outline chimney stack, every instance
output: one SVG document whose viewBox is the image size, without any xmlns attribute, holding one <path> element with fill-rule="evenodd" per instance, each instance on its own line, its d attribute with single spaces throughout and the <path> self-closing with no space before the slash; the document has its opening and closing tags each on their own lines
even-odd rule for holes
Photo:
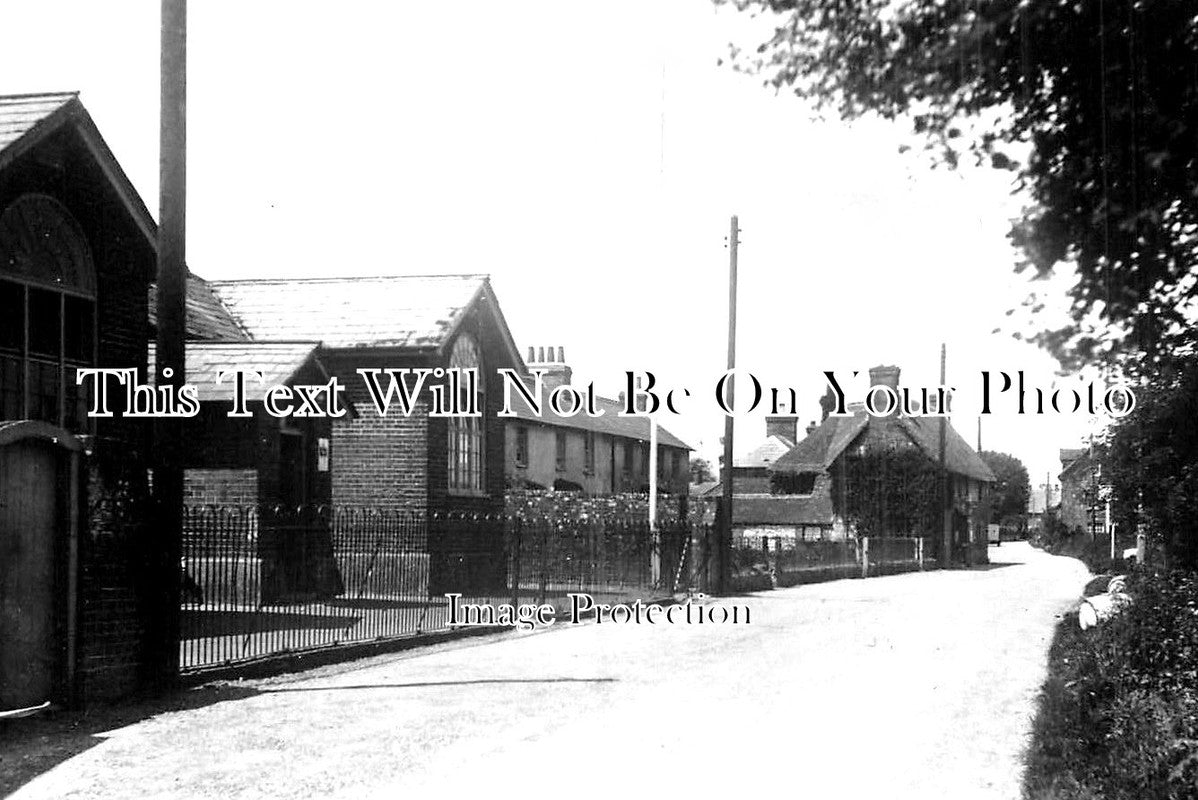
<svg viewBox="0 0 1198 800">
<path fill-rule="evenodd" d="M 777 435 L 793 444 L 798 442 L 797 437 L 798 419 L 792 416 L 767 416 L 765 420 L 766 422 L 766 438 Z"/>
<path fill-rule="evenodd" d="M 544 370 L 543 383 L 546 393 L 550 392 L 559 386 L 570 383 L 572 379 L 572 369 L 565 363 L 564 354 L 564 347 L 557 346 L 537 347 L 537 359 L 533 360 L 531 356 L 534 348 L 530 347 L 529 369 L 539 369 Z"/>
<path fill-rule="evenodd" d="M 901 401 L 899 397 L 899 389 L 900 367 L 892 365 L 880 365 L 869 369 L 870 386 L 887 386 L 895 392 L 895 404 L 889 416 L 897 416 Z M 879 410 L 885 407 L 886 401 L 880 392 L 874 394 L 873 403 Z"/>
</svg>

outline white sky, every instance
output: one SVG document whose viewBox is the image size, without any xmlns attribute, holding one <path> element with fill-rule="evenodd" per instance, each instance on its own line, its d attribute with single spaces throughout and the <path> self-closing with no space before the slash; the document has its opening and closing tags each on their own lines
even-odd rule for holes
<svg viewBox="0 0 1198 800">
<path fill-rule="evenodd" d="M 700 0 L 373 2 L 312 3 L 289 0 L 201 0 L 189 8 L 189 264 L 208 278 L 488 272 L 518 345 L 563 345 L 577 377 L 613 395 L 625 369 L 652 369 L 662 384 L 689 387 L 695 395 L 683 416 L 661 421 L 715 463 L 723 424 L 710 393 L 726 362 L 727 235 L 730 214 L 741 216 L 738 363 L 772 385 L 798 388 L 803 422 L 818 418 L 823 370 L 863 371 L 879 363 L 899 363 L 907 386 L 936 385 L 941 341 L 948 344 L 949 383 L 958 387 L 953 424 L 974 444 L 981 370 L 1026 370 L 1031 384 L 1049 387 L 1057 364 L 1036 348 L 992 332 L 1033 287 L 1011 270 L 1015 258 L 1004 237 L 1018 205 L 1004 172 L 931 170 L 919 154 L 899 155 L 908 128 L 876 122 L 814 124 L 800 103 L 715 63 L 745 22 Z M 157 207 L 158 1 L 132 0 L 114 3 L 0 0 L 0 93 L 77 89 L 110 146 L 151 209 Z M 1018 416 L 1005 396 L 983 428 L 983 445 L 1023 458 L 1036 485 L 1060 471 L 1056 448 L 1077 445 L 1092 426 L 1083 416 Z M 737 425 L 737 452 L 759 445 L 765 422 L 753 415 Z"/>
</svg>

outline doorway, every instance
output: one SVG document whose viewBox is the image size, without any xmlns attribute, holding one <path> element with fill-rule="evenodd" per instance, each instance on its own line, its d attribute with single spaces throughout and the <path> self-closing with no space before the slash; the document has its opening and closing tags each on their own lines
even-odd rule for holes
<svg viewBox="0 0 1198 800">
<path fill-rule="evenodd" d="M 41 422 L 7 423 L 0 432 L 0 711 L 68 700 L 73 672 L 76 562 L 77 486 L 73 471 L 77 463 L 75 437 Z M 44 435 L 48 429 L 58 435 Z"/>
</svg>

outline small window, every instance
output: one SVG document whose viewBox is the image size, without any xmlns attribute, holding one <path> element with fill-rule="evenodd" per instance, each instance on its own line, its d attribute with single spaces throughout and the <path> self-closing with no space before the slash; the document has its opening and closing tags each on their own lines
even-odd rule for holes
<svg viewBox="0 0 1198 800">
<path fill-rule="evenodd" d="M 595 449 L 596 445 L 594 432 L 589 431 L 584 434 L 584 469 L 587 475 L 595 473 Z"/>
<path fill-rule="evenodd" d="M 515 445 L 515 462 L 517 466 L 524 467 L 528 466 L 528 427 L 521 425 L 516 428 Z"/>
<path fill-rule="evenodd" d="M 563 431 L 556 431 L 556 467 L 557 471 L 565 471 L 567 467 L 567 434 Z"/>
<path fill-rule="evenodd" d="M 624 443 L 623 452 L 624 456 L 623 461 L 623 470 L 625 474 L 631 474 L 634 470 L 634 464 L 635 444 L 629 440 Z"/>
</svg>

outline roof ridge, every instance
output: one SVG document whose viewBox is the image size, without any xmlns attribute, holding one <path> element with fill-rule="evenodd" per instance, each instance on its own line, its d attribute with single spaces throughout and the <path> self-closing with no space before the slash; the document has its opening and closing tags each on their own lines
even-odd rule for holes
<svg viewBox="0 0 1198 800">
<path fill-rule="evenodd" d="M 323 342 L 313 339 L 292 339 L 270 340 L 219 340 L 189 339 L 186 343 L 187 347 L 196 346 L 224 346 L 239 347 L 269 345 L 305 345 L 320 346 Z M 155 346 L 155 342 L 151 341 L 149 346 Z"/>
<path fill-rule="evenodd" d="M 80 95 L 80 90 L 67 90 L 69 91 L 17 93 L 0 95 L 0 102 L 9 101 L 19 101 L 36 99 L 41 98 L 76 98 Z"/>
<path fill-rule="evenodd" d="M 417 278 L 461 278 L 490 279 L 489 273 L 432 273 L 428 274 L 380 275 L 302 277 L 247 278 L 218 280 L 208 279 L 202 279 L 209 285 L 249 284 L 278 282 L 287 283 L 308 283 L 342 281 L 388 280 L 396 279 Z"/>
</svg>

